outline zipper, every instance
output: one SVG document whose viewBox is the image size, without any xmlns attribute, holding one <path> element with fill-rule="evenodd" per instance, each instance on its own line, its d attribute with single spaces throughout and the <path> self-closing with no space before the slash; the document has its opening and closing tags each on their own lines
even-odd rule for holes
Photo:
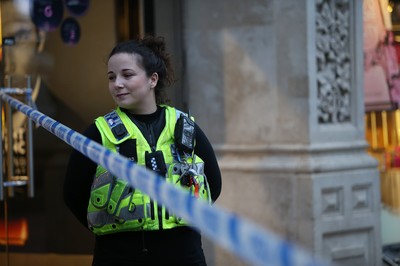
<svg viewBox="0 0 400 266">
<path fill-rule="evenodd" d="M 156 142 L 154 134 L 153 127 L 150 125 L 146 125 L 147 129 L 147 131 L 149 139 L 148 139 L 150 147 L 152 152 L 155 152 L 156 150 Z"/>
<path fill-rule="evenodd" d="M 156 151 L 156 143 L 155 136 L 153 128 L 151 124 L 149 125 L 146 124 L 146 129 L 147 129 L 149 145 L 151 149 L 152 153 Z M 161 230 L 163 229 L 162 214 L 162 207 L 157 202 L 157 214 L 159 229 Z M 153 220 L 154 218 L 154 213 L 152 216 Z M 155 203 L 152 200 L 153 204 Z M 152 210 L 154 209 L 153 207 Z"/>
</svg>

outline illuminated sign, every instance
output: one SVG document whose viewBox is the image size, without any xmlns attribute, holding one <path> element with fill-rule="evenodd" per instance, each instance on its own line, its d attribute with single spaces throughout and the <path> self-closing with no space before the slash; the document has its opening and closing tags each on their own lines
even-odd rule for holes
<svg viewBox="0 0 400 266">
<path fill-rule="evenodd" d="M 63 4 L 62 0 L 32 0 L 31 13 L 31 18 L 34 24 L 40 29 L 44 31 L 52 31 L 56 29 L 60 24 L 62 20 L 63 16 L 63 10 L 64 12 Z"/>
<path fill-rule="evenodd" d="M 79 42 L 81 33 L 79 24 L 78 23 L 74 18 L 70 17 L 66 19 L 65 19 L 62 24 L 60 30 L 61 37 L 63 42 L 67 44 L 72 45 L 76 44 Z"/>
<path fill-rule="evenodd" d="M 75 16 L 81 16 L 85 14 L 88 9 L 89 5 L 89 0 L 65 0 L 65 3 L 66 7 L 71 14 Z"/>
</svg>

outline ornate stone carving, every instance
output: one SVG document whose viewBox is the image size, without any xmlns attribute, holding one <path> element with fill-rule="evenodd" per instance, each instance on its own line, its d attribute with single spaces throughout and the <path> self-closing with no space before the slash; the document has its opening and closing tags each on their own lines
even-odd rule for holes
<svg viewBox="0 0 400 266">
<path fill-rule="evenodd" d="M 350 41 L 349 43 L 350 27 L 350 21 L 349 12 L 350 6 L 348 0 L 317 0 L 316 9 L 316 50 L 317 84 L 318 102 L 317 106 L 318 110 L 318 122 L 321 124 L 328 124 L 349 122 L 351 118 L 350 108 L 351 104 L 350 78 L 351 72 Z"/>
</svg>

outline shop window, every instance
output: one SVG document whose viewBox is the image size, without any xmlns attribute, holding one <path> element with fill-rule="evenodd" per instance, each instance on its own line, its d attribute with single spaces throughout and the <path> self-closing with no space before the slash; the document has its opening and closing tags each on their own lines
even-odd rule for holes
<svg viewBox="0 0 400 266">
<path fill-rule="evenodd" d="M 154 0 L 116 0 L 116 15 L 117 23 L 116 21 L 117 31 L 117 40 L 118 42 L 145 36 L 145 35 L 150 34 L 154 34 Z"/>
<path fill-rule="evenodd" d="M 400 193 L 397 192 L 400 186 L 400 70 L 399 64 L 400 62 L 400 0 L 383 1 L 379 0 L 364 0 L 364 70 L 365 116 L 366 138 L 369 144 L 369 153 L 378 160 L 380 173 L 382 202 L 387 209 L 394 213 L 400 213 Z"/>
</svg>

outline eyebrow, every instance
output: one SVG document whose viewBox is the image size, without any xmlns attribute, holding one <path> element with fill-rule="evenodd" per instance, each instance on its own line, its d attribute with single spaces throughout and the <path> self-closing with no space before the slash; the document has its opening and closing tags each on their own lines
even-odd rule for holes
<svg viewBox="0 0 400 266">
<path fill-rule="evenodd" d="M 122 69 L 121 72 L 130 71 L 137 72 L 133 69 L 129 68 L 124 68 L 126 69 Z M 113 71 L 108 71 L 107 74 L 115 73 Z"/>
</svg>

